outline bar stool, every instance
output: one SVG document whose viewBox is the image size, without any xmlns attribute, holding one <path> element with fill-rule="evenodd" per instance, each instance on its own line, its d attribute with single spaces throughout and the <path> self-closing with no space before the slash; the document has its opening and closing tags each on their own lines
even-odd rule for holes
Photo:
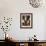
<svg viewBox="0 0 46 46">
<path fill-rule="evenodd" d="M 43 44 L 38 44 L 38 46 L 43 46 Z"/>
</svg>

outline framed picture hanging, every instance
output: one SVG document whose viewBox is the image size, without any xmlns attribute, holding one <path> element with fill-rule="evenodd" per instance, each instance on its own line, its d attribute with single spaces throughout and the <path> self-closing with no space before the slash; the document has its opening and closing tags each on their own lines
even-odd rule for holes
<svg viewBox="0 0 46 46">
<path fill-rule="evenodd" d="M 33 26 L 33 14 L 31 13 L 20 13 L 20 28 L 32 28 Z"/>
</svg>

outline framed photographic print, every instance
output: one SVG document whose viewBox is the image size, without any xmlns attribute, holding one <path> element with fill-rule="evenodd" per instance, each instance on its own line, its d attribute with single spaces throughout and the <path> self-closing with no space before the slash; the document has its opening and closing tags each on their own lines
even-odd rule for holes
<svg viewBox="0 0 46 46">
<path fill-rule="evenodd" d="M 20 13 L 20 28 L 32 28 L 33 24 L 33 14 L 31 13 Z"/>
</svg>

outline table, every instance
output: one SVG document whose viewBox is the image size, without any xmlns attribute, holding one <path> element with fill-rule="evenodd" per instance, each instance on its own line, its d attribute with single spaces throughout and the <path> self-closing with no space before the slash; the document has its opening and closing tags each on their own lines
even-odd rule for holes
<svg viewBox="0 0 46 46">
<path fill-rule="evenodd" d="M 43 40 L 35 41 L 23 40 L 7 40 L 6 39 L 7 43 L 17 45 L 15 46 L 40 46 L 41 45 L 42 46 L 42 43 L 44 45 L 45 43 L 45 46 L 46 46 L 46 40 Z M 22 44 L 23 44 L 24 45 L 22 45 Z"/>
</svg>

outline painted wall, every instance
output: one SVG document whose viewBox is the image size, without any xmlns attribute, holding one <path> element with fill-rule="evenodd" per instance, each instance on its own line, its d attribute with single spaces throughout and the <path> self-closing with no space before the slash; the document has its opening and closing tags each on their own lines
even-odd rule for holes
<svg viewBox="0 0 46 46">
<path fill-rule="evenodd" d="M 45 25 L 45 15 L 46 15 L 46 8 L 45 8 L 46 6 L 40 7 L 40 8 L 33 8 L 33 7 L 31 7 L 31 5 L 30 5 L 28 0 L 0 0 L 0 19 L 2 19 L 5 15 L 6 17 L 12 17 L 14 19 L 12 20 L 12 26 L 10 27 L 10 31 L 7 32 L 8 34 L 10 34 L 10 37 L 13 37 L 13 39 L 16 39 L 16 40 L 28 40 L 29 39 L 29 37 L 31 37 L 35 34 L 37 35 L 37 39 L 39 39 L 39 40 L 46 40 L 46 35 L 45 35 L 46 34 L 45 32 L 46 32 L 46 28 L 45 28 L 46 27 Z M 22 29 L 20 28 L 20 13 L 33 13 L 33 28 L 32 29 Z M 4 36 L 3 35 L 4 35 L 3 31 L 0 29 L 0 39 L 4 39 Z M 2 36 L 3 36 L 3 37 Z"/>
</svg>

